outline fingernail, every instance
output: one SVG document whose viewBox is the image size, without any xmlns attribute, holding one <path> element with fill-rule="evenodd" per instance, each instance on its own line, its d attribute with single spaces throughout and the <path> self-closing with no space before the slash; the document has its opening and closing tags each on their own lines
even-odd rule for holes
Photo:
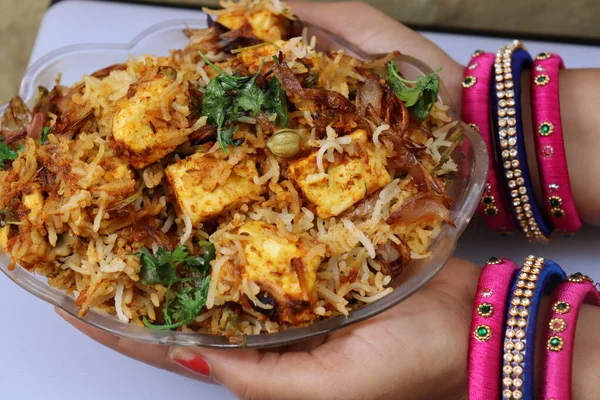
<svg viewBox="0 0 600 400">
<path fill-rule="evenodd" d="M 204 377 L 211 377 L 211 372 L 209 363 L 202 357 L 195 353 L 178 348 L 173 351 L 170 356 L 172 360 L 181 366 L 191 371 Z"/>
</svg>

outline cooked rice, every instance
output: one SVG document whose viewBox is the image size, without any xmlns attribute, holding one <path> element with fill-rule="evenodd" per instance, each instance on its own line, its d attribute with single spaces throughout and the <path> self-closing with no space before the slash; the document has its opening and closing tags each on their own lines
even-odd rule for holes
<svg viewBox="0 0 600 400">
<path fill-rule="evenodd" d="M 272 333 L 287 327 L 350 312 L 361 305 L 373 302 L 391 293 L 392 272 L 380 253 L 383 246 L 407 246 L 411 259 L 427 258 L 429 246 L 444 224 L 443 218 L 418 219 L 410 224 L 385 222 L 419 191 L 412 177 L 388 162 L 398 155 L 388 139 L 392 129 L 388 123 L 374 125 L 368 135 L 392 180 L 338 217 L 319 218 L 314 206 L 287 174 L 287 162 L 266 149 L 270 134 L 256 117 L 241 117 L 236 135 L 245 143 L 224 153 L 217 142 L 194 143 L 191 137 L 209 124 L 206 116 L 197 116 L 189 99 L 192 88 L 202 93 L 217 73 L 198 56 L 198 50 L 226 71 L 236 72 L 244 51 L 233 57 L 215 44 L 214 28 L 187 31 L 191 43 L 184 49 L 172 51 L 170 55 L 133 57 L 102 75 L 88 76 L 70 88 L 60 86 L 55 89 L 60 108 L 48 112 L 47 126 L 56 126 L 68 116 L 76 129 L 69 134 L 51 134 L 43 146 L 31 137 L 23 141 L 24 148 L 8 169 L 0 171 L 1 183 L 0 208 L 16 210 L 12 220 L 6 220 L 0 238 L 6 252 L 24 268 L 48 277 L 50 285 L 74 295 L 82 316 L 91 308 L 115 315 L 120 321 L 142 324 L 144 317 L 155 322 L 165 303 L 167 288 L 160 284 L 144 285 L 140 283 L 141 260 L 134 254 L 144 246 L 156 251 L 161 247 L 174 248 L 178 243 L 187 245 L 192 252 L 198 252 L 198 240 L 209 240 L 216 245 L 217 258 L 212 262 L 206 305 L 187 330 L 231 335 L 228 328 L 231 304 L 236 302 L 239 312 L 238 334 Z M 250 236 L 238 233 L 241 227 L 253 220 L 272 225 L 277 237 L 292 243 L 310 243 L 303 262 L 321 261 L 316 271 L 314 296 L 308 318 L 294 323 L 270 319 L 265 312 L 274 308 L 258 296 L 264 290 L 258 282 L 232 275 L 249 263 L 245 248 Z M 255 156 L 260 169 L 252 179 L 254 184 L 266 188 L 263 194 L 255 195 L 237 207 L 224 209 L 215 219 L 216 228 L 208 221 L 194 223 L 191 215 L 181 209 L 165 176 L 165 168 L 199 151 L 226 162 L 196 185 L 209 188 L 227 180 L 238 166 Z M 177 149 L 142 168 L 134 168 L 126 150 L 114 144 L 113 123 L 116 114 L 138 86 L 147 85 L 158 73 L 171 69 L 176 72 L 171 82 L 160 90 L 158 104 L 142 116 L 177 133 L 168 138 Z M 297 75 L 318 71 L 318 86 L 348 96 L 367 79 L 369 72 L 361 62 L 340 52 L 317 53 L 315 39 L 304 36 L 254 50 L 266 56 L 263 74 L 272 55 L 280 53 L 284 62 Z M 327 124 L 322 135 L 318 130 L 321 116 L 300 102 L 290 112 L 290 127 L 300 134 L 306 151 L 316 153 L 317 172 L 305 178 L 310 183 L 328 179 L 327 166 L 348 155 L 360 154 L 360 145 L 353 142 L 347 131 Z M 457 170 L 456 162 L 447 157 L 441 166 L 445 151 L 454 144 L 448 136 L 457 123 L 448 114 L 448 107 L 438 102 L 421 128 L 431 129 L 431 137 L 423 137 L 415 123 L 409 126 L 406 136 L 425 149 L 417 157 L 426 170 L 442 177 Z M 278 18 L 293 19 L 288 8 L 278 0 L 222 2 L 226 9 L 210 13 L 224 19 L 230 14 L 249 15 L 267 10 Z M 258 67 L 257 62 L 246 71 L 252 75 Z M 445 181 L 435 178 L 442 189 Z M 277 115 L 269 115 L 272 124 Z M 363 204 L 368 211 L 359 212 Z"/>
</svg>

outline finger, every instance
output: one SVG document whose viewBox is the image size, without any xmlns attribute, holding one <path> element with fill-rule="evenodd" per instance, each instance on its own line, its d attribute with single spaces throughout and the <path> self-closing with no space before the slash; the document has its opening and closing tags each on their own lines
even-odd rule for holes
<svg viewBox="0 0 600 400">
<path fill-rule="evenodd" d="M 152 366 L 170 371 L 207 382 L 211 381 L 193 373 L 178 364 L 173 362 L 169 356 L 171 349 L 169 346 L 154 345 L 124 338 L 108 333 L 66 313 L 65 311 L 55 307 L 55 312 L 78 330 L 97 342 L 126 356 L 143 362 Z"/>
<path fill-rule="evenodd" d="M 459 106 L 460 83 L 464 68 L 441 49 L 433 42 L 371 6 L 360 2 L 343 2 L 341 3 L 292 3 L 291 7 L 293 11 L 300 19 L 323 28 L 337 35 L 368 53 L 387 53 L 397 50 L 404 54 L 410 55 L 426 63 L 431 68 L 435 70 L 443 66 L 443 70 L 439 74 L 453 98 L 455 105 Z"/>
<path fill-rule="evenodd" d="M 186 347 L 174 349 L 171 354 L 173 360 L 183 366 L 203 376 L 207 375 L 242 399 L 275 399 L 279 400 L 323 398 L 323 391 L 327 388 L 333 388 L 332 383 L 334 378 L 323 368 L 321 363 L 308 352 L 289 352 L 285 353 L 271 352 L 263 352 L 252 350 L 218 350 Z"/>
<path fill-rule="evenodd" d="M 416 54 L 422 52 L 424 44 L 433 45 L 426 38 L 416 33 L 402 24 L 373 7 L 367 4 L 359 2 L 325 3 L 299 3 L 292 3 L 293 12 L 301 19 L 326 29 L 368 52 L 373 53 L 381 53 L 396 50 L 409 54 Z"/>
<path fill-rule="evenodd" d="M 481 269 L 482 268 L 473 263 L 456 257 L 451 257 L 443 268 L 427 285 L 427 287 L 433 287 L 443 292 L 449 290 L 458 291 L 460 298 L 466 298 L 472 300 L 475 298 L 476 288 Z"/>
</svg>

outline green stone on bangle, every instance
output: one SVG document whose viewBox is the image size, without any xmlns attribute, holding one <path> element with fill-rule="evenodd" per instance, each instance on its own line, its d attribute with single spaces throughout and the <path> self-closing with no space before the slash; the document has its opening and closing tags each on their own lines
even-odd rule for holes
<svg viewBox="0 0 600 400">
<path fill-rule="evenodd" d="M 483 342 L 487 341 L 491 338 L 492 332 L 490 327 L 486 325 L 479 325 L 475 330 L 474 335 L 477 340 L 481 342 Z"/>
</svg>

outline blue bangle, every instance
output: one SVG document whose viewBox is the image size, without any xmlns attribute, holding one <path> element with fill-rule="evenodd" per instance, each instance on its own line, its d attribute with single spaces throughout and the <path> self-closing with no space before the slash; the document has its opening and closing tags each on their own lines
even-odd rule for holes
<svg viewBox="0 0 600 400">
<path fill-rule="evenodd" d="M 533 242 L 547 242 L 551 233 L 551 226 L 537 205 L 527 162 L 523 129 L 521 102 L 521 77 L 523 69 L 531 65 L 532 61 L 529 53 L 525 50 L 520 42 L 517 41 L 504 47 L 497 53 L 495 63 L 495 78 L 492 82 L 492 93 L 491 100 L 492 120 L 495 133 L 494 138 L 497 158 L 512 215 L 522 232 Z"/>
<path fill-rule="evenodd" d="M 552 261 L 532 256 L 528 256 L 516 277 L 514 278 L 507 316 L 506 329 L 504 340 L 504 350 L 502 376 L 502 399 L 534 400 L 534 359 L 537 316 L 543 295 L 551 293 L 558 284 L 566 279 L 566 275 L 559 265 Z"/>
</svg>

